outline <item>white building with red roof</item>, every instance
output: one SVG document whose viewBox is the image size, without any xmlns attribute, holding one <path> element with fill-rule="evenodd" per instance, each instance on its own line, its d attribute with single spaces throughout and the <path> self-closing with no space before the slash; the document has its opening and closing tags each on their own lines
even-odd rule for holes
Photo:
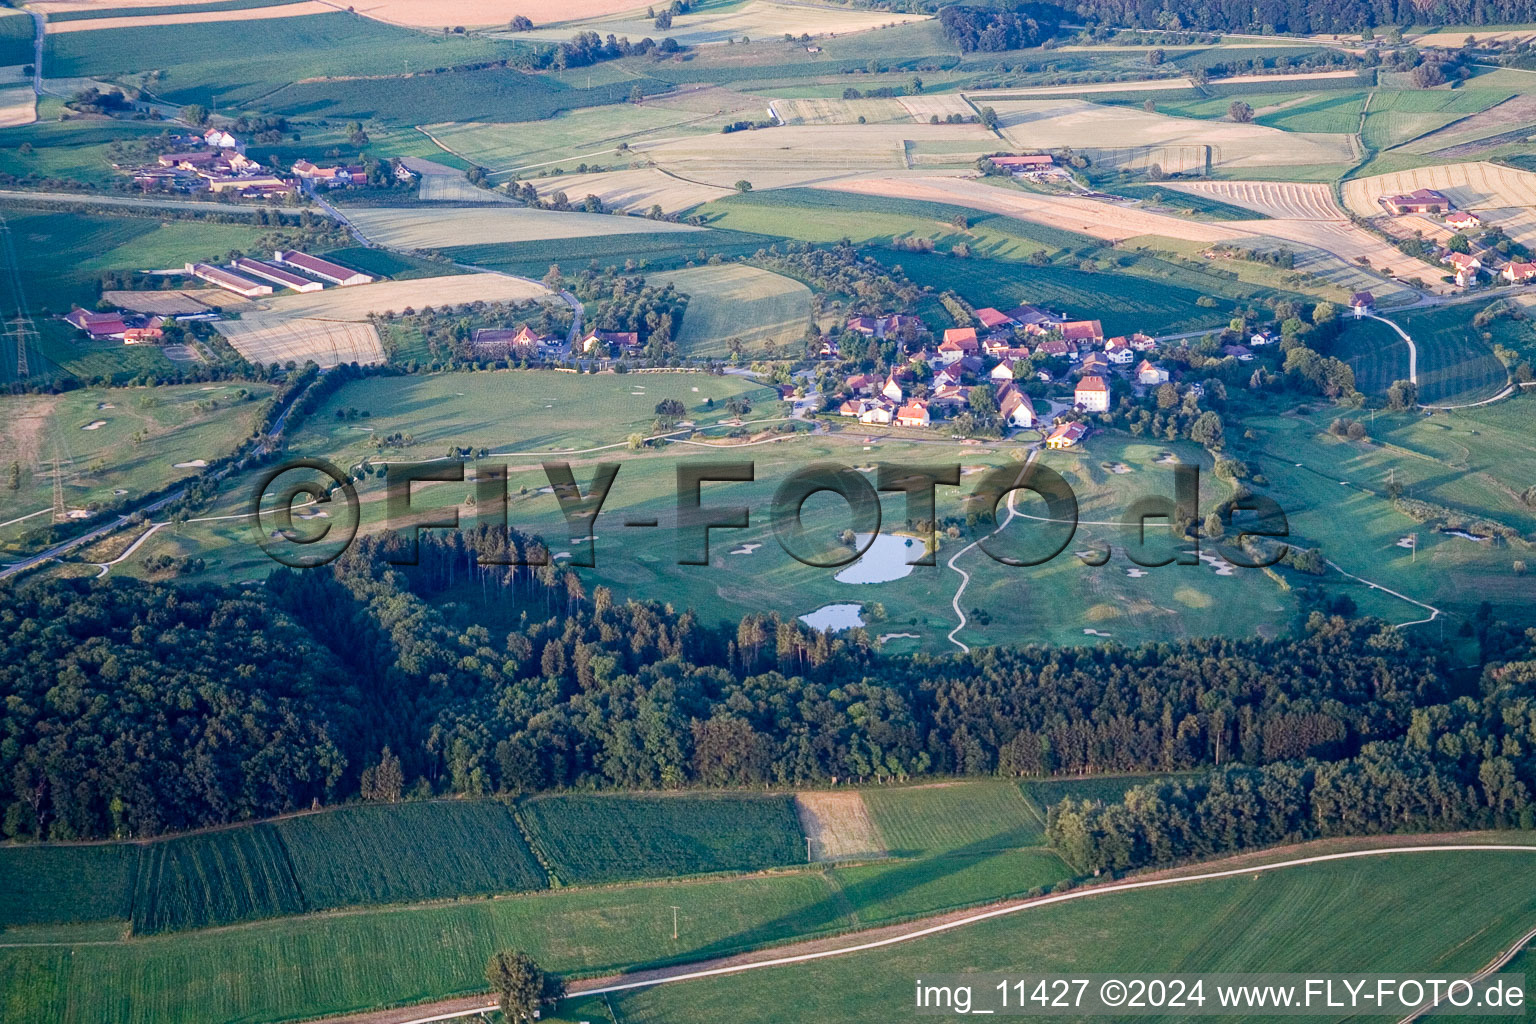
<svg viewBox="0 0 1536 1024">
<path fill-rule="evenodd" d="M 1086 376 L 1077 383 L 1074 392 L 1074 401 L 1076 405 L 1090 412 L 1107 412 L 1109 407 L 1109 388 L 1104 380 L 1097 376 Z"/>
</svg>

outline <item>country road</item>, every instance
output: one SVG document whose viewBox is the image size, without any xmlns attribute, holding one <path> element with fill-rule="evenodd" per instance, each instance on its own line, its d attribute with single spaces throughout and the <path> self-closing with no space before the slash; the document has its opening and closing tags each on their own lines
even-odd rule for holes
<svg viewBox="0 0 1536 1024">
<path fill-rule="evenodd" d="M 941 921 L 925 925 L 932 917 L 901 925 L 872 929 L 883 937 L 825 948 L 825 939 L 759 952 L 760 959 L 724 958 L 636 973 L 621 980 L 609 978 L 570 982 L 567 993 L 573 996 L 605 995 L 662 985 L 792 965 L 875 950 L 934 936 L 978 923 L 1058 904 L 1111 894 L 1266 873 L 1315 864 L 1373 857 L 1490 851 L 1527 853 L 1536 857 L 1536 845 L 1447 843 L 1387 847 L 1299 857 L 1274 862 L 1179 875 L 1089 886 L 1064 893 L 1020 901 L 1005 902 L 972 913 L 935 915 Z M 329 1018 L 330 1024 L 427 1024 L 472 1017 L 498 1008 L 485 998 L 463 997 L 437 1004 Z M 1508 962 L 1529 940 L 1529 934 L 1512 947 L 1505 947 L 1484 972 Z M 798 947 L 815 946 L 805 953 L 784 952 Z"/>
</svg>

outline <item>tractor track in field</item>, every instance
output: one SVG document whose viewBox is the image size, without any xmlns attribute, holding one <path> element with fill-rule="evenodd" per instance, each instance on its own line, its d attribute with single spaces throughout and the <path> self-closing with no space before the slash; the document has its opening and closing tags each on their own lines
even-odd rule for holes
<svg viewBox="0 0 1536 1024">
<path fill-rule="evenodd" d="M 573 981 L 568 987 L 569 996 L 601 996 L 661 985 L 797 964 L 892 946 L 1041 907 L 1108 894 L 1264 873 L 1313 864 L 1381 856 L 1480 851 L 1521 852 L 1536 855 L 1536 845 L 1445 843 L 1356 849 L 1186 874 L 1159 874 L 1134 880 L 1087 887 L 1033 899 L 1007 901 L 980 910 L 947 912 L 903 924 L 881 927 L 857 933 L 858 941 L 846 945 L 848 936 L 820 939 L 714 959 L 619 975 Z M 498 1008 L 483 994 L 412 1007 L 327 1018 L 328 1024 L 429 1024 L 472 1017 Z M 1480 975 L 1493 972 L 1514 957 L 1536 934 L 1533 930 L 1511 946 L 1502 947 L 1499 955 L 1481 969 Z M 1225 860 L 1230 864 L 1264 854 L 1262 850 Z"/>
</svg>

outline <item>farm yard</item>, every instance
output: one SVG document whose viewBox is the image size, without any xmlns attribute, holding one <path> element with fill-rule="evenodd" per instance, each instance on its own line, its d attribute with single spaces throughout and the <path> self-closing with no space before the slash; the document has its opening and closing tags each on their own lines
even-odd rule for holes
<svg viewBox="0 0 1536 1024">
<path fill-rule="evenodd" d="M 1343 187 L 1343 200 L 1352 212 L 1363 217 L 1381 217 L 1384 212 L 1378 201 L 1383 196 L 1425 187 L 1441 191 L 1460 209 L 1475 211 L 1486 223 L 1502 227 L 1512 239 L 1523 244 L 1536 244 L 1536 173 L 1483 162 L 1430 166 L 1348 180 Z"/>
</svg>

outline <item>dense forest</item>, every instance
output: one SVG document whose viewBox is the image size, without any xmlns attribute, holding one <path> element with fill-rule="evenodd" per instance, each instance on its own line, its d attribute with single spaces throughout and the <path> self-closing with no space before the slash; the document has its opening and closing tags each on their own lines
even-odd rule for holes
<svg viewBox="0 0 1536 1024">
<path fill-rule="evenodd" d="M 832 637 L 774 617 L 750 616 L 733 629 L 706 628 L 692 613 L 646 602 L 619 602 L 572 571 L 542 564 L 542 545 L 520 534 L 424 534 L 416 566 L 403 539 L 365 540 L 326 570 L 275 572 L 262 587 L 181 588 L 127 581 L 56 580 L 13 586 L 0 610 L 0 808 L 9 838 L 143 836 L 378 794 L 376 767 L 390 748 L 391 792 L 480 794 L 571 787 L 733 786 L 891 780 L 929 773 L 1024 775 L 1241 766 L 1256 772 L 1281 762 L 1361 760 L 1414 734 L 1422 708 L 1457 701 L 1439 652 L 1410 644 L 1390 626 L 1313 615 L 1292 641 L 1199 639 L 1130 649 L 1116 647 L 991 649 L 947 657 L 879 655 L 861 630 Z"/>
<path fill-rule="evenodd" d="M 1078 17 L 1117 27 L 1208 30 L 1206 31 L 1316 33 L 1357 32 L 1368 26 L 1516 24 L 1536 20 L 1536 0 L 1435 0 L 1431 3 L 1409 0 L 1195 0 L 1189 5 L 1171 0 L 1081 0 L 1070 8 Z"/>
</svg>

